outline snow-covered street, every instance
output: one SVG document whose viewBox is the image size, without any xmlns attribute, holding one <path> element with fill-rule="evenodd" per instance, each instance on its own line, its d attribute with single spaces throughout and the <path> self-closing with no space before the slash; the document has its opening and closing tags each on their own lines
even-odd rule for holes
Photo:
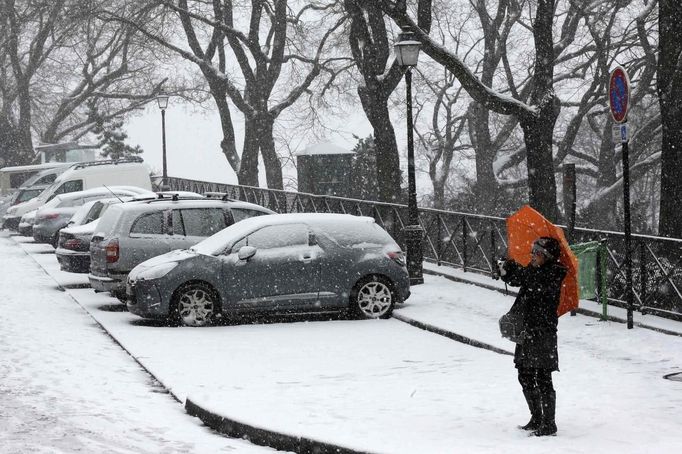
<svg viewBox="0 0 682 454">
<path fill-rule="evenodd" d="M 510 356 L 466 345 L 416 328 L 396 319 L 373 321 L 283 321 L 279 323 L 230 325 L 199 329 L 162 327 L 128 314 L 114 298 L 83 288 L 88 276 L 60 272 L 51 247 L 0 232 L 0 237 L 0 294 L 3 306 L 0 339 L 0 391 L 4 400 L 0 416 L 0 451 L 4 453 L 45 452 L 131 453 L 144 452 L 263 452 L 273 450 L 218 434 L 186 414 L 183 405 L 186 398 L 209 410 L 245 423 L 286 434 L 307 437 L 364 452 L 403 453 L 501 452 L 514 453 L 570 452 L 671 453 L 682 451 L 682 382 L 662 379 L 665 374 L 682 371 L 682 338 L 640 328 L 628 331 L 624 325 L 583 316 L 561 318 L 559 328 L 560 373 L 556 373 L 558 436 L 541 439 L 531 438 L 515 427 L 529 418 Z M 413 287 L 413 296 L 395 313 L 512 351 L 514 345 L 498 337 L 497 319 L 511 304 L 512 296 L 427 275 L 425 285 Z"/>
</svg>

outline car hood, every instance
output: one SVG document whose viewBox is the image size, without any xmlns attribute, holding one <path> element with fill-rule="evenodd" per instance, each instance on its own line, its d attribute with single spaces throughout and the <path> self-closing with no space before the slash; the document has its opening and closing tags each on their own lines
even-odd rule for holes
<svg viewBox="0 0 682 454">
<path fill-rule="evenodd" d="M 37 211 L 38 210 L 34 210 L 24 214 L 21 218 L 21 222 L 32 223 L 34 222 Z"/>
<path fill-rule="evenodd" d="M 92 235 L 95 232 L 99 219 L 90 222 L 86 224 L 62 228 L 61 231 L 67 233 L 75 235 L 79 235 L 88 234 Z"/>
<path fill-rule="evenodd" d="M 129 278 L 132 280 L 136 280 L 139 273 L 156 266 L 170 262 L 179 262 L 196 256 L 199 254 L 190 250 L 174 250 L 167 253 L 154 257 L 143 262 L 134 267 L 129 274 Z"/>
<path fill-rule="evenodd" d="M 36 198 L 26 201 L 8 208 L 6 215 L 12 217 L 18 217 L 30 211 L 35 210 L 44 204 L 44 203 Z"/>
</svg>

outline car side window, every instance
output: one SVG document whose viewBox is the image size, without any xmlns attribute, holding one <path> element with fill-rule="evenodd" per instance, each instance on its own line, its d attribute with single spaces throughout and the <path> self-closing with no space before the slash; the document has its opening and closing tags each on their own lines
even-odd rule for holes
<svg viewBox="0 0 682 454">
<path fill-rule="evenodd" d="M 269 213 L 261 211 L 249 209 L 241 208 L 230 208 L 234 221 L 234 222 L 238 222 L 245 219 L 252 217 L 264 215 Z"/>
<path fill-rule="evenodd" d="M 212 235 L 226 227 L 225 214 L 222 208 L 189 208 L 180 210 L 186 236 L 192 236 L 207 237 Z M 175 234 L 175 215 L 173 219 L 174 231 Z"/>
<path fill-rule="evenodd" d="M 57 176 L 57 174 L 49 174 L 40 178 L 33 183 L 33 185 L 45 185 L 50 184 L 54 182 Z"/>
<path fill-rule="evenodd" d="M 83 190 L 83 180 L 72 180 L 66 182 L 61 185 L 55 190 L 54 194 L 58 194 L 74 192 Z"/>
<path fill-rule="evenodd" d="M 246 238 L 246 245 L 252 246 L 258 249 L 269 249 L 292 246 L 301 246 L 309 244 L 309 232 L 307 226 L 303 224 L 290 224 L 284 225 L 268 226 L 254 232 Z"/>
<path fill-rule="evenodd" d="M 172 209 L 172 220 L 173 234 L 176 235 L 185 236 L 185 229 L 183 224 L 181 212 L 177 209 Z"/>
<path fill-rule="evenodd" d="M 163 234 L 163 212 L 157 212 L 144 214 L 137 218 L 131 227 L 130 234 Z"/>
</svg>

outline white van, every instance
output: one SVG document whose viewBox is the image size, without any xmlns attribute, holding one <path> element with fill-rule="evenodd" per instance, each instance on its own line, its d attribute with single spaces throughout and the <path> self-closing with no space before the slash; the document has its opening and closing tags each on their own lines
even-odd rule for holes
<svg viewBox="0 0 682 454">
<path fill-rule="evenodd" d="M 0 169 L 0 195 L 4 196 L 11 194 L 21 187 L 27 185 L 27 180 L 42 171 L 66 167 L 70 165 L 65 163 L 57 162 L 51 162 L 42 164 L 19 166 L 11 166 Z M 45 184 L 46 183 L 32 181 L 33 184 Z M 52 183 L 53 180 L 48 183 Z"/>
<path fill-rule="evenodd" d="M 119 185 L 134 186 L 151 191 L 150 171 L 139 157 L 122 160 L 106 160 L 78 163 L 73 165 L 65 171 L 48 187 L 37 197 L 26 202 L 9 207 L 4 217 L 3 225 L 10 228 L 16 228 L 23 214 L 35 210 L 54 197 L 59 194 L 85 190 L 106 185 Z"/>
</svg>

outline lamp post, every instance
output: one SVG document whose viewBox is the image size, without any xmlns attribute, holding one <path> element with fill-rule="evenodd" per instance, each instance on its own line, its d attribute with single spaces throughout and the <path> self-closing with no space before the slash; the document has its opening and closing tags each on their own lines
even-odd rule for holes
<svg viewBox="0 0 682 454">
<path fill-rule="evenodd" d="M 161 190 L 165 191 L 169 189 L 167 182 L 167 169 L 166 146 L 165 123 L 165 111 L 168 105 L 169 95 L 161 95 L 157 96 L 156 100 L 161 111 L 162 121 L 162 179 Z"/>
<path fill-rule="evenodd" d="M 419 223 L 416 195 L 415 167 L 413 137 L 412 103 L 411 88 L 411 68 L 417 64 L 421 42 L 414 40 L 414 33 L 404 28 L 394 46 L 397 63 L 406 68 L 405 74 L 406 90 L 407 124 L 408 170 L 408 224 L 404 228 L 406 242 L 407 264 L 411 285 L 424 283 L 422 264 L 423 259 L 422 246 L 422 240 L 423 230 Z"/>
</svg>

